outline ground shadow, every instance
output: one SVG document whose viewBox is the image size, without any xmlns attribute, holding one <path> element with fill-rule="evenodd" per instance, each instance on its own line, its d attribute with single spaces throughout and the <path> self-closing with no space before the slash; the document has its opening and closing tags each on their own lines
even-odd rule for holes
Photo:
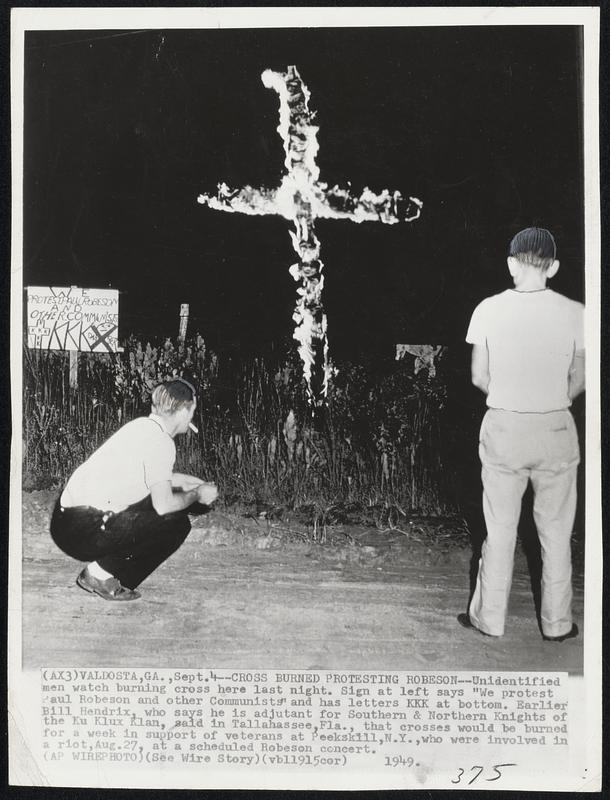
<svg viewBox="0 0 610 800">
<path fill-rule="evenodd" d="M 189 515 L 198 516 L 209 514 L 212 509 L 211 506 L 205 505 L 197 502 L 188 507 L 188 511 Z"/>
<path fill-rule="evenodd" d="M 468 610 L 475 589 L 482 546 L 486 536 L 486 531 L 485 522 L 482 509 L 482 501 L 480 495 L 477 500 L 473 499 L 464 508 L 464 515 L 469 531 L 472 554 L 469 564 L 469 593 L 467 607 Z"/>
<path fill-rule="evenodd" d="M 522 509 L 518 532 L 519 543 L 524 553 L 527 562 L 537 621 L 541 632 L 541 583 L 542 567 L 541 548 L 533 516 L 533 503 L 534 497 L 532 487 L 529 483 L 522 501 Z"/>
</svg>

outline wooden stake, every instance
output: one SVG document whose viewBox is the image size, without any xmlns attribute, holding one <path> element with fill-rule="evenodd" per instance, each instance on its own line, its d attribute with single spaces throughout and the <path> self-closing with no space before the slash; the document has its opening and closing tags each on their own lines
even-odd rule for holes
<svg viewBox="0 0 610 800">
<path fill-rule="evenodd" d="M 178 338 L 181 343 L 185 341 L 188 322 L 189 312 L 189 304 L 181 304 L 180 308 L 179 331 Z"/>
<path fill-rule="evenodd" d="M 70 389 L 76 390 L 78 385 L 78 350 L 69 350 L 69 383 Z"/>
</svg>

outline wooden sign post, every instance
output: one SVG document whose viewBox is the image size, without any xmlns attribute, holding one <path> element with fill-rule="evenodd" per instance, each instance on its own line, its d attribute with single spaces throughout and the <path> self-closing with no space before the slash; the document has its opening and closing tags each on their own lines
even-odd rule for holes
<svg viewBox="0 0 610 800">
<path fill-rule="evenodd" d="M 78 351 L 74 350 L 69 350 L 69 385 L 70 389 L 76 390 L 78 386 Z"/>
<path fill-rule="evenodd" d="M 180 309 L 179 329 L 178 338 L 181 343 L 185 342 L 189 313 L 189 304 L 181 304 Z"/>
</svg>

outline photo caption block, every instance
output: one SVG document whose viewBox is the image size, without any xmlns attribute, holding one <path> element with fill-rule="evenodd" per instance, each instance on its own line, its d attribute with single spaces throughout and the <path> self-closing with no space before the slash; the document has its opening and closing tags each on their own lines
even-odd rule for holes
<svg viewBox="0 0 610 800">
<path fill-rule="evenodd" d="M 333 774 L 345 770 L 388 775 L 388 785 L 420 786 L 459 785 L 487 788 L 516 784 L 521 769 L 531 771 L 532 753 L 540 773 L 565 769 L 569 748 L 568 676 L 564 673 L 466 673 L 289 671 L 53 669 L 41 669 L 41 745 L 43 761 L 64 773 L 90 769 L 93 761 L 108 775 L 133 767 L 167 777 L 179 772 L 205 785 L 205 776 L 238 770 L 265 774 L 291 771 Z"/>
</svg>

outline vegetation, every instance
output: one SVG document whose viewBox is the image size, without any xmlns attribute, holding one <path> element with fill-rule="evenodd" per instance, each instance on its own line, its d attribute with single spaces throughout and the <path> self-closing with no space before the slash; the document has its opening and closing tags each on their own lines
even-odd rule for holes
<svg viewBox="0 0 610 800">
<path fill-rule="evenodd" d="M 450 515 L 457 511 L 454 470 L 445 462 L 449 441 L 445 382 L 441 368 L 433 378 L 424 369 L 414 376 L 412 360 L 372 366 L 337 364 L 324 415 L 314 420 L 306 400 L 300 364 L 294 354 L 274 366 L 262 360 L 221 364 L 199 335 L 183 344 L 168 340 L 158 347 L 128 339 L 122 354 L 79 354 L 78 389 L 68 388 L 68 353 L 24 350 L 23 476 L 26 489 L 60 484 L 95 449 L 125 421 L 149 412 L 150 391 L 157 383 L 174 375 L 182 375 L 196 384 L 200 399 L 194 421 L 200 432 L 177 438 L 177 468 L 217 482 L 225 504 L 256 507 L 257 513 L 273 513 L 274 509 L 312 509 L 329 516 L 341 508 L 382 508 L 391 527 L 393 514 Z"/>
</svg>

